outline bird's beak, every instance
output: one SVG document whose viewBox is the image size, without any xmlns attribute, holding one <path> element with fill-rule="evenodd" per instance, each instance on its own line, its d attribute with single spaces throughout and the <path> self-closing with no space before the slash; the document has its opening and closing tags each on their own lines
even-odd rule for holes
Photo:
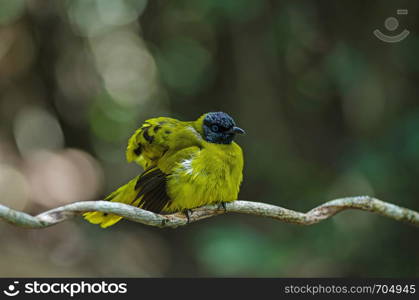
<svg viewBox="0 0 419 300">
<path fill-rule="evenodd" d="M 244 130 L 240 128 L 235 126 L 235 127 L 232 128 L 233 133 L 238 134 L 245 134 L 245 131 Z"/>
</svg>

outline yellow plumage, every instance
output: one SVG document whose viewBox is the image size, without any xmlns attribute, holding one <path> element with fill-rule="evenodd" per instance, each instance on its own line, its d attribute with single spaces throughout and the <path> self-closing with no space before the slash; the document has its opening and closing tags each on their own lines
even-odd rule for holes
<svg viewBox="0 0 419 300">
<path fill-rule="evenodd" d="M 203 114 L 197 121 L 186 122 L 164 117 L 149 119 L 139 128 L 129 140 L 126 154 L 127 162 L 135 161 L 145 169 L 144 173 L 138 176 L 106 197 L 105 200 L 131 204 L 157 213 L 182 211 L 209 204 L 233 201 L 237 199 L 242 178 L 243 162 L 242 150 L 233 140 L 236 133 L 245 132 L 236 126 L 232 118 L 226 114 L 221 112 Z M 84 213 L 85 218 L 91 223 L 99 224 L 104 228 L 112 225 L 121 220 L 119 216 L 97 212 Z"/>
</svg>

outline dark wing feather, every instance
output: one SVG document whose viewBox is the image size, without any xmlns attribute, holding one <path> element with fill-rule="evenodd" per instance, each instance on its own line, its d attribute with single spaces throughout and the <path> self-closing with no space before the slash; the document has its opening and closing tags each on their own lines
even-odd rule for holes
<svg viewBox="0 0 419 300">
<path fill-rule="evenodd" d="M 158 168 L 154 168 L 144 172 L 138 179 L 134 189 L 138 191 L 138 193 L 134 201 L 141 198 L 140 202 L 138 203 L 138 207 L 157 213 L 160 213 L 165 206 L 170 202 L 170 198 L 167 193 L 166 187 L 167 177 L 168 175 L 164 173 Z"/>
</svg>

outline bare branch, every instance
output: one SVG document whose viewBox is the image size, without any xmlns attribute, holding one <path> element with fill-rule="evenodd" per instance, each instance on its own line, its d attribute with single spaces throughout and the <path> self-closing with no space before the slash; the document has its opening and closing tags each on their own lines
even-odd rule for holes
<svg viewBox="0 0 419 300">
<path fill-rule="evenodd" d="M 167 215 L 157 214 L 135 207 L 125 204 L 115 202 L 103 201 L 93 201 L 77 202 L 56 208 L 34 216 L 0 205 L 0 219 L 17 226 L 29 228 L 42 228 L 54 225 L 89 211 L 98 211 L 115 214 L 123 217 L 132 221 L 152 226 L 173 228 L 225 213 L 230 212 L 273 218 L 283 222 L 304 225 L 311 225 L 334 216 L 338 212 L 348 209 L 358 209 L 376 213 L 389 218 L 419 226 L 419 213 L 415 211 L 389 203 L 367 196 L 361 196 L 357 197 L 349 197 L 332 200 L 312 209 L 307 214 L 268 204 L 256 202 L 238 200 L 230 203 L 226 203 L 226 211 L 223 207 L 216 205 L 210 205 L 197 208 L 190 214 L 189 223 L 186 217 L 183 213 L 178 213 Z"/>
</svg>

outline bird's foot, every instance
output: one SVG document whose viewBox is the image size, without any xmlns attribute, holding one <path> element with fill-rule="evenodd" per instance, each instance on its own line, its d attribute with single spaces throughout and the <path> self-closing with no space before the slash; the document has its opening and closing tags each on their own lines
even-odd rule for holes
<svg viewBox="0 0 419 300">
<path fill-rule="evenodd" d="M 193 211 L 192 209 L 186 209 L 185 208 L 184 213 L 187 219 L 187 224 L 191 223 L 190 222 L 190 219 L 192 215 Z"/>
<path fill-rule="evenodd" d="M 223 209 L 225 214 L 227 212 L 226 203 L 227 202 L 220 202 L 218 205 L 218 209 Z"/>
</svg>

